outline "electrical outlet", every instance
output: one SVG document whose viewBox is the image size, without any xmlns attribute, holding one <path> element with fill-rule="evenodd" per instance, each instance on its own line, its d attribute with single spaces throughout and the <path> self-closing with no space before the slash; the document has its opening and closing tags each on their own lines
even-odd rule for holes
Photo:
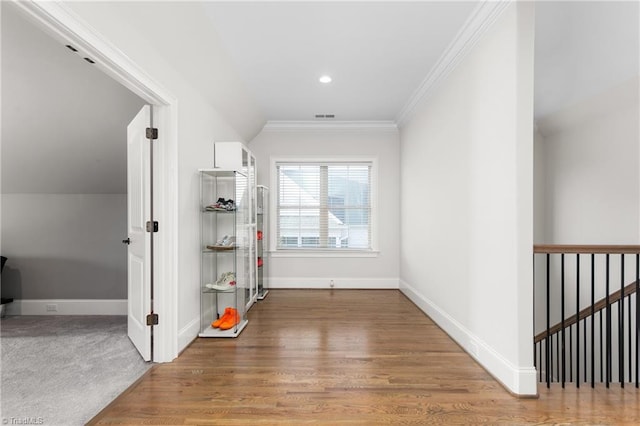
<svg viewBox="0 0 640 426">
<path fill-rule="evenodd" d="M 329 284 L 332 289 L 335 285 L 334 280 L 330 280 L 330 283 Z"/>
<path fill-rule="evenodd" d="M 58 310 L 57 304 L 47 304 L 46 307 L 46 311 L 49 312 L 57 312 Z"/>
</svg>

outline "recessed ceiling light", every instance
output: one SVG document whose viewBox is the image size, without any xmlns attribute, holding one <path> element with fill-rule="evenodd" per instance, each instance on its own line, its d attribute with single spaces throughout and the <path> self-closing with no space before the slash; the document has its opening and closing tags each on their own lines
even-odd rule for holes
<svg viewBox="0 0 640 426">
<path fill-rule="evenodd" d="M 332 80 L 332 78 L 328 75 L 324 75 L 319 78 L 319 82 L 324 83 L 322 84 L 327 84 L 331 82 Z"/>
</svg>

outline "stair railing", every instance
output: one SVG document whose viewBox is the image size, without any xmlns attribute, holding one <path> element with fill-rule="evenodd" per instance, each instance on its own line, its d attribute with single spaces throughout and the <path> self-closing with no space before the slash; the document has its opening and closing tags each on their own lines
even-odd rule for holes
<svg viewBox="0 0 640 426">
<path fill-rule="evenodd" d="M 605 383 L 607 388 L 618 381 L 622 388 L 627 383 L 635 383 L 635 387 L 639 388 L 640 294 L 640 245 L 534 245 L 534 362 L 539 374 L 539 381 L 550 387 L 553 382 L 561 383 L 563 388 L 567 382 L 575 382 L 577 388 L 582 383 L 590 383 L 593 388 L 596 382 Z"/>
</svg>

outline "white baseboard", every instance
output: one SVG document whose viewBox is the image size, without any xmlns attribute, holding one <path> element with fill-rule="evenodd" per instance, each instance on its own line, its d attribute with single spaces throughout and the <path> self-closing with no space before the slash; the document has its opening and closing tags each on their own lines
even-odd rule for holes
<svg viewBox="0 0 640 426">
<path fill-rule="evenodd" d="M 200 330 L 200 320 L 199 316 L 197 316 L 185 326 L 178 331 L 178 354 L 182 351 L 197 337 Z"/>
<path fill-rule="evenodd" d="M 6 315 L 127 315 L 127 299 L 18 299 L 6 305 Z"/>
<path fill-rule="evenodd" d="M 497 380 L 501 382 L 506 388 L 515 394 L 522 396 L 537 396 L 536 368 L 519 367 L 515 366 L 480 338 L 472 333 L 461 324 L 403 280 L 400 280 L 400 290 L 425 313 L 453 339 Z"/>
<path fill-rule="evenodd" d="M 267 288 L 276 289 L 369 289 L 399 289 L 399 282 L 398 278 L 313 278 L 306 277 L 302 278 L 292 278 L 270 277 L 267 284 Z M 333 287 L 331 287 L 331 281 L 333 281 Z"/>
</svg>

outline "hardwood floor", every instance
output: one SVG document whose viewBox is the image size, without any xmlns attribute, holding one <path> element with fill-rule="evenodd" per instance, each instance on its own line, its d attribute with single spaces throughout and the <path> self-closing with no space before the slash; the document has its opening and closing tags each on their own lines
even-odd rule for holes
<svg viewBox="0 0 640 426">
<path fill-rule="evenodd" d="M 364 425 L 387 424 L 640 424 L 640 391 L 634 387 L 605 389 L 586 387 L 548 390 L 541 384 L 539 399 L 519 399 L 511 395 L 398 290 L 272 290 L 266 299 L 250 309 L 248 325 L 238 339 L 197 339 L 174 363 L 158 365 L 94 418 L 90 424 L 254 425 L 259 424 L 357 424 Z"/>
</svg>

